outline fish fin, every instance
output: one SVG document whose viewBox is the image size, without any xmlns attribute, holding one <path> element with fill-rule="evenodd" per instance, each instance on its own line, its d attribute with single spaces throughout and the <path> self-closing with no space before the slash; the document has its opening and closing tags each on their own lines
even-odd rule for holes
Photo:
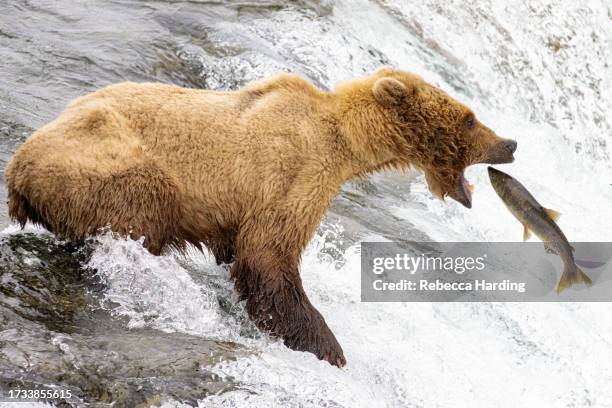
<svg viewBox="0 0 612 408">
<path fill-rule="evenodd" d="M 580 269 L 575 264 L 571 264 L 573 265 L 566 266 L 556 289 L 557 293 L 561 293 L 564 289 L 568 288 L 577 283 L 592 284 L 591 279 Z"/>
<path fill-rule="evenodd" d="M 550 254 L 555 254 L 557 253 L 555 249 L 551 246 L 549 242 L 544 242 L 544 247 L 546 252 Z"/>
<path fill-rule="evenodd" d="M 524 229 L 523 234 L 523 241 L 527 241 L 531 236 L 532 235 L 526 224 L 523 224 Z"/>
<path fill-rule="evenodd" d="M 562 214 L 554 210 L 545 208 L 544 210 L 548 215 L 554 222 L 557 222 L 561 215 Z"/>
</svg>

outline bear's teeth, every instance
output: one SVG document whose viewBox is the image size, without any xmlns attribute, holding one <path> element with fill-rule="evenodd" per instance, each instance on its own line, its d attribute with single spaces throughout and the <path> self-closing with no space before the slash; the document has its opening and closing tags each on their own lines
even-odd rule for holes
<svg viewBox="0 0 612 408">
<path fill-rule="evenodd" d="M 469 196 L 470 200 L 475 190 L 475 186 L 472 184 L 463 176 L 462 178 L 462 182 L 464 190 Z"/>
<path fill-rule="evenodd" d="M 473 194 L 475 190 L 475 186 L 472 184 L 468 182 L 467 183 L 467 188 L 470 194 L 470 195 L 474 195 Z"/>
</svg>

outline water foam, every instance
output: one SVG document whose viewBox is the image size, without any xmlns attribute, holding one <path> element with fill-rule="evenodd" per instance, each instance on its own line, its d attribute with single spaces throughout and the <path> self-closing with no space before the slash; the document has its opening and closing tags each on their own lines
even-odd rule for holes
<svg viewBox="0 0 612 408">
<path fill-rule="evenodd" d="M 231 335 L 225 338 L 242 342 L 253 354 L 220 363 L 211 370 L 238 385 L 235 390 L 208 397 L 198 405 L 205 407 L 343 407 L 494 406 L 507 407 L 543 405 L 553 407 L 591 404 L 603 407 L 612 400 L 604 385 L 612 381 L 612 374 L 599 362 L 602 356 L 610 356 L 611 344 L 601 333 L 612 329 L 610 321 L 601 321 L 602 306 L 587 304 L 500 304 L 492 303 L 432 304 L 364 303 L 360 302 L 359 265 L 359 246 L 352 247 L 345 253 L 345 263 L 340 267 L 321 256 L 322 238 L 316 238 L 307 249 L 302 261 L 302 277 L 308 295 L 325 317 L 344 349 L 348 364 L 342 371 L 316 359 L 312 354 L 289 350 L 280 343 L 264 337 L 256 342 Z M 224 328 L 211 323 L 201 324 L 190 319 L 209 319 L 216 322 L 216 313 L 206 302 L 199 302 L 185 316 L 166 309 L 173 319 L 158 320 L 151 324 L 163 330 L 176 330 L 194 333 L 197 326 L 199 336 L 223 338 Z M 156 280 L 141 280 L 145 288 L 134 291 L 123 291 L 124 284 L 110 279 L 108 293 L 121 292 L 124 297 L 116 297 L 128 315 L 138 314 L 140 293 L 155 289 Z M 118 262 L 126 268 L 150 278 L 151 258 L 144 256 Z M 170 255 L 153 264 L 171 266 L 158 271 L 172 277 L 185 273 Z M 182 291 L 186 293 L 208 292 L 212 289 L 187 278 Z M 139 243 L 108 242 L 102 244 L 126 249 L 126 245 L 140 255 Z M 116 264 L 96 263 L 99 273 L 107 275 L 117 270 Z M 212 265 L 205 258 L 196 256 L 192 260 L 204 270 Z M 160 308 L 174 309 L 171 303 L 162 301 Z M 169 401 L 166 406 L 181 406 L 176 402 Z M 185 310 L 178 298 L 179 311 Z"/>
</svg>

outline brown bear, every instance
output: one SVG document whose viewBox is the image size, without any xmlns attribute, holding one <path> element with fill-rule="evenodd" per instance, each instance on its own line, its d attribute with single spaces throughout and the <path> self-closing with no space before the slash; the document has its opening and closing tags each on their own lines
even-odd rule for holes
<svg viewBox="0 0 612 408">
<path fill-rule="evenodd" d="M 74 100 L 57 119 L 35 132 L 16 152 L 6 170 L 10 215 L 23 226 L 28 220 L 41 225 L 63 238 L 80 240 L 105 228 L 136 238 L 144 236 L 144 244 L 154 255 L 168 247 L 183 248 L 187 242 L 210 249 L 218 262 L 232 263 L 231 275 L 252 319 L 261 329 L 283 339 L 291 349 L 313 352 L 317 357 L 339 366 L 345 365 L 344 353 L 325 321 L 306 296 L 299 275 L 300 256 L 344 181 L 382 169 L 416 167 L 424 172 L 430 190 L 441 199 L 448 195 L 469 208 L 471 204 L 470 187 L 463 175 L 466 166 L 476 163 L 499 163 L 512 161 L 517 142 L 500 138 L 476 119 L 470 109 L 414 74 L 384 67 L 370 76 L 341 83 L 334 91 L 324 92 L 298 76 L 284 74 L 230 92 L 190 89 L 169 85 L 126 83 L 110 86 Z"/>
</svg>

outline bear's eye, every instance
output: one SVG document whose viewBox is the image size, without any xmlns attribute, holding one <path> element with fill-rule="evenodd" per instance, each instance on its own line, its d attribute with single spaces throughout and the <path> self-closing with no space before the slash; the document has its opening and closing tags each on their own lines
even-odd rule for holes
<svg viewBox="0 0 612 408">
<path fill-rule="evenodd" d="M 475 119 L 471 116 L 469 116 L 466 120 L 466 124 L 468 129 L 473 129 L 475 126 Z"/>
</svg>

